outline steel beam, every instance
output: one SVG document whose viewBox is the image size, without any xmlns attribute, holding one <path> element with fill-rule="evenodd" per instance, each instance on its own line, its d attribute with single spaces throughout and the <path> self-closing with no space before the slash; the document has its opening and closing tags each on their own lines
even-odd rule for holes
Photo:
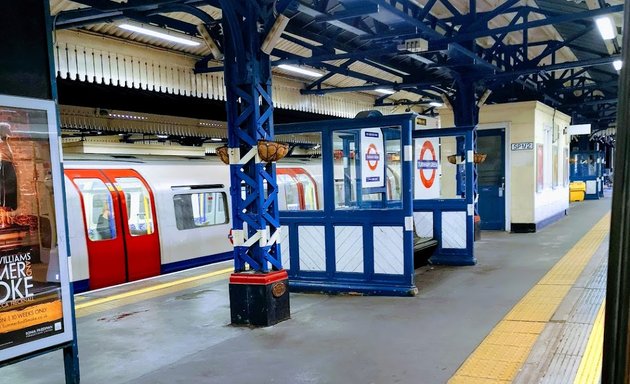
<svg viewBox="0 0 630 384">
<path fill-rule="evenodd" d="M 379 9 L 378 5 L 370 4 L 363 4 L 363 5 L 343 10 L 344 11 L 335 12 L 329 15 L 321 16 L 315 18 L 315 22 L 329 22 L 368 16 L 373 14 L 378 13 Z"/>
<path fill-rule="evenodd" d="M 434 40 L 433 43 L 438 44 L 444 44 L 468 41 L 483 37 L 518 31 L 551 25 L 587 19 L 592 19 L 599 16 L 606 15 L 623 11 L 625 5 L 616 5 L 608 7 L 581 12 L 575 12 L 569 13 L 559 16 L 547 18 L 509 26 L 490 29 L 481 29 L 461 34 L 448 38 L 443 38 L 438 40 Z"/>
<path fill-rule="evenodd" d="M 488 80 L 515 79 L 521 76 L 544 72 L 551 72 L 574 68 L 584 68 L 601 65 L 609 64 L 616 60 L 620 59 L 619 54 L 607 57 L 594 59 L 580 60 L 552 65 L 538 66 L 533 68 L 504 72 L 488 77 Z"/>
<path fill-rule="evenodd" d="M 318 89 L 303 89 L 299 92 L 304 95 L 322 95 L 332 93 L 357 92 L 373 91 L 377 89 L 390 89 L 396 91 L 407 90 L 413 92 L 415 88 L 419 88 L 428 87 L 432 85 L 438 85 L 443 83 L 437 82 L 427 82 L 423 83 L 389 83 L 379 84 L 348 87 L 322 88 Z"/>
</svg>

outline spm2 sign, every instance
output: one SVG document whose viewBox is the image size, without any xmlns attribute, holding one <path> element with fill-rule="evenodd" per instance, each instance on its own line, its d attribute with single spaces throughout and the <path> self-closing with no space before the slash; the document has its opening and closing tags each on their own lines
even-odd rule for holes
<svg viewBox="0 0 630 384">
<path fill-rule="evenodd" d="M 382 132 L 380 128 L 370 128 L 368 129 L 362 129 L 361 134 L 361 166 L 363 188 L 379 188 L 385 186 L 384 159 L 384 141 Z"/>
<path fill-rule="evenodd" d="M 534 143 L 532 142 L 521 142 L 519 143 L 512 143 L 511 146 L 511 150 L 513 151 L 532 150 L 534 149 Z"/>
</svg>

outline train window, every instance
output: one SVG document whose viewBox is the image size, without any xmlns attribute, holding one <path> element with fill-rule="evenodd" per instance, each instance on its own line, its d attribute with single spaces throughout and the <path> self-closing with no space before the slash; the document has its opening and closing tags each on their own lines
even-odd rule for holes
<svg viewBox="0 0 630 384">
<path fill-rule="evenodd" d="M 116 184 L 122 191 L 125 197 L 126 208 L 127 212 L 127 225 L 131 236 L 138 236 L 149 235 L 154 232 L 154 226 L 151 205 L 151 196 L 142 181 L 134 177 L 116 178 Z"/>
<path fill-rule="evenodd" d="M 99 179 L 85 178 L 78 178 L 73 180 L 81 192 L 84 208 L 86 230 L 91 241 L 99 241 L 112 239 L 116 238 L 116 228 L 112 198 L 110 192 L 103 181 Z"/>
<path fill-rule="evenodd" d="M 176 220 L 176 225 L 179 230 L 183 230 L 216 225 L 224 224 L 228 223 L 227 204 L 226 194 L 222 192 L 203 192 L 205 193 L 182 194 L 178 194 L 173 197 Z"/>
</svg>

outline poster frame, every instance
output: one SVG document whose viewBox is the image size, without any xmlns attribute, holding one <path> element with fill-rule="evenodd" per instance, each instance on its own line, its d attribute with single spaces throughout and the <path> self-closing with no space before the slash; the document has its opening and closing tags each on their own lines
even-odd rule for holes
<svg viewBox="0 0 630 384">
<path fill-rule="evenodd" d="M 64 347 L 75 340 L 75 333 L 73 303 L 71 292 L 66 229 L 65 206 L 64 201 L 61 150 L 61 142 L 59 134 L 56 102 L 48 100 L 6 95 L 2 94 L 0 98 L 0 107 L 9 107 L 45 111 L 47 119 L 50 150 L 50 157 L 53 187 L 53 198 L 55 209 L 60 282 L 61 286 L 62 313 L 63 319 L 63 332 L 0 350 L 0 366 L 6 365 L 21 360 L 52 350 Z"/>
<path fill-rule="evenodd" d="M 539 143 L 536 146 L 536 193 L 542 192 L 544 188 L 544 145 Z"/>
</svg>

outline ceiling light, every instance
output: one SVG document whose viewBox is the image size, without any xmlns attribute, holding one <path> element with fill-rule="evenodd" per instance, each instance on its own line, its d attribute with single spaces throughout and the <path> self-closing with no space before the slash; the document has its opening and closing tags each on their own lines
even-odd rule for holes
<svg viewBox="0 0 630 384">
<path fill-rule="evenodd" d="M 224 140 L 220 138 L 219 138 L 211 138 L 211 141 L 215 142 L 219 142 Z"/>
<path fill-rule="evenodd" d="M 295 66 L 283 64 L 282 64 L 278 66 L 279 68 L 285 70 L 311 77 L 315 77 L 317 78 L 322 76 L 322 74 L 321 73 Z"/>
<path fill-rule="evenodd" d="M 396 91 L 388 89 L 378 88 L 373 91 L 386 95 L 392 95 L 392 94 L 396 93 Z"/>
<path fill-rule="evenodd" d="M 607 16 L 599 17 L 595 19 L 596 24 L 603 39 L 605 40 L 609 40 L 613 39 L 617 37 L 617 32 L 613 22 L 611 18 Z"/>
<path fill-rule="evenodd" d="M 621 60 L 615 60 L 614 62 L 613 60 L 613 65 L 615 69 L 615 70 L 620 71 L 623 65 L 623 61 Z"/>
<path fill-rule="evenodd" d="M 119 24 L 118 27 L 125 30 L 130 31 L 149 36 L 154 37 L 173 42 L 178 43 L 189 46 L 198 46 L 201 44 L 198 42 L 193 40 L 189 37 L 181 37 L 173 35 L 175 32 L 170 31 L 160 28 L 153 27 L 149 25 L 141 24 L 141 26 L 135 25 L 133 24 L 126 23 L 122 24 Z M 178 35 L 185 36 L 187 35 L 178 33 Z"/>
<path fill-rule="evenodd" d="M 432 101 L 428 104 L 432 107 L 436 107 L 439 108 L 443 106 L 444 104 L 441 102 L 436 101 Z"/>
</svg>

